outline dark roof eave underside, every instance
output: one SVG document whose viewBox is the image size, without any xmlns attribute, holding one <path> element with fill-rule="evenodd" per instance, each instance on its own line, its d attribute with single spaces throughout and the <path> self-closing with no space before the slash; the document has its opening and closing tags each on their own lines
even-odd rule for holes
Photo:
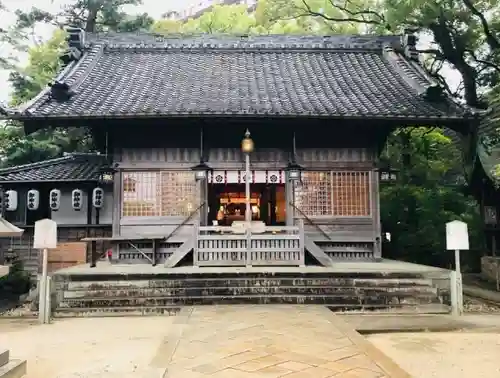
<svg viewBox="0 0 500 378">
<path fill-rule="evenodd" d="M 0 185 L 7 184 L 27 184 L 34 183 L 32 184 L 51 183 L 90 183 L 88 184 L 99 182 L 99 180 L 97 179 L 85 179 L 87 180 L 79 179 L 59 179 L 37 180 L 4 180 L 0 179 Z"/>
<path fill-rule="evenodd" d="M 409 115 L 357 115 L 303 114 L 277 114 L 265 113 L 267 114 L 243 113 L 192 113 L 162 114 L 137 113 L 133 114 L 89 114 L 85 115 L 81 114 L 69 115 L 15 115 L 5 118 L 22 121 L 48 121 L 52 120 L 57 121 L 71 120 L 104 119 L 108 120 L 113 119 L 159 119 L 166 118 L 170 119 L 175 118 L 265 118 L 273 119 L 280 118 L 288 119 L 290 118 L 313 119 L 326 119 L 365 120 L 379 120 L 421 122 L 466 122 L 478 120 L 481 118 L 479 114 L 471 114 L 467 116 L 452 116 L 448 115 L 431 117 L 427 116 Z"/>
</svg>

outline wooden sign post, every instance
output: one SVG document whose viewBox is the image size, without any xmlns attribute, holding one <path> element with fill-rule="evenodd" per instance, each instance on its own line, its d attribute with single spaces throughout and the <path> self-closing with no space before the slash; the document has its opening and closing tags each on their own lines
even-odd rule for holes
<svg viewBox="0 0 500 378">
<path fill-rule="evenodd" d="M 43 251 L 42 268 L 42 275 L 39 282 L 39 320 L 42 325 L 50 322 L 50 288 L 48 282 L 47 272 L 48 268 L 48 249 L 52 249 L 57 248 L 57 224 L 55 221 L 48 219 L 44 219 L 35 222 L 34 239 L 33 247 Z"/>
<path fill-rule="evenodd" d="M 450 276 L 450 288 L 452 311 L 453 315 L 463 315 L 463 294 L 462 279 L 460 261 L 460 250 L 469 250 L 469 242 L 467 224 L 457 220 L 446 224 L 446 246 L 447 250 L 453 250 L 455 254 L 455 271 Z"/>
</svg>

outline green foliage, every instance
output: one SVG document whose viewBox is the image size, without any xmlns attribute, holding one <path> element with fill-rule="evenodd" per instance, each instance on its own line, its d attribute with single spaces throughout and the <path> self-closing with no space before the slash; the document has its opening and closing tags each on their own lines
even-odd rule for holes
<svg viewBox="0 0 500 378">
<path fill-rule="evenodd" d="M 324 35 L 340 33 L 347 34 L 370 30 L 358 22 L 341 22 L 333 23 L 322 17 L 295 17 L 296 4 L 287 0 L 260 0 L 255 12 L 249 13 L 246 5 L 216 5 L 210 12 L 206 12 L 196 19 L 190 19 L 185 22 L 170 20 L 160 20 L 154 23 L 152 27 L 153 32 L 161 34 L 184 33 L 189 34 L 193 33 L 226 34 L 302 34 L 311 35 L 315 34 Z M 326 3 L 318 1 L 318 5 L 314 9 L 319 8 L 319 3 Z M 328 5 L 325 10 L 329 11 Z M 298 0 L 297 4 L 302 2 Z"/>
<path fill-rule="evenodd" d="M 63 152 L 88 151 L 92 146 L 91 139 L 86 129 L 82 128 L 57 129 L 41 130 L 26 136 L 22 125 L 16 122 L 9 122 L 0 129 L 0 155 L 3 157 L 0 166 L 7 166 L 30 163 L 60 156 Z M 61 67 L 59 57 L 67 47 L 65 33 L 58 29 L 52 37 L 44 44 L 32 47 L 28 52 L 28 65 L 10 74 L 10 81 L 13 87 L 11 98 L 11 103 L 14 107 L 30 100 L 43 90 L 56 75 Z"/>
<path fill-rule="evenodd" d="M 0 299 L 17 299 L 20 295 L 28 293 L 30 289 L 31 285 L 31 280 L 29 274 L 24 271 L 22 263 L 20 260 L 16 260 L 10 267 L 9 274 L 0 278 Z"/>
<path fill-rule="evenodd" d="M 431 128 L 399 129 L 389 138 L 386 150 L 382 157 L 388 160 L 392 167 L 399 170 L 398 179 L 395 184 L 381 184 L 381 219 L 384 232 L 391 232 L 392 241 L 384 246 L 384 256 L 448 268 L 452 258 L 445 250 L 445 223 L 457 219 L 468 223 L 471 247 L 475 253 L 469 253 L 466 257 L 466 266 L 472 269 L 477 268 L 477 257 L 484 245 L 481 223 L 477 202 L 463 194 L 463 169 L 459 157 L 459 152 L 448 137 L 444 136 L 440 129 Z"/>
</svg>

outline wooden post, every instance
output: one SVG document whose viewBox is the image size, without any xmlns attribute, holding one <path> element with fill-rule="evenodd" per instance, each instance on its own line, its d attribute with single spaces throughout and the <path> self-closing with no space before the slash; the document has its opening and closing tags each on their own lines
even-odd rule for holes
<svg viewBox="0 0 500 378">
<path fill-rule="evenodd" d="M 87 192 L 87 221 L 86 236 L 89 237 L 91 236 L 90 229 L 90 225 L 92 225 L 92 215 L 93 211 L 92 196 L 93 189 L 90 187 Z M 91 241 L 90 245 L 91 249 L 90 254 L 90 267 L 95 269 L 96 265 L 96 250 L 97 248 L 96 241 Z M 97 208 L 96 210 L 96 224 L 98 221 Z"/>
<path fill-rule="evenodd" d="M 198 251 L 199 247 L 198 244 L 199 240 L 198 242 L 199 231 L 200 232 L 198 224 L 195 222 L 193 229 L 194 231 L 193 238 L 194 242 L 193 247 L 193 266 L 195 267 L 199 267 L 199 260 Z"/>
<path fill-rule="evenodd" d="M 380 208 L 379 181 L 379 173 L 377 170 L 373 170 L 369 173 L 370 177 L 369 183 L 371 207 L 371 216 L 373 221 L 374 239 L 374 253 L 373 257 L 376 259 L 382 259 L 382 242 L 381 231 Z"/>
<path fill-rule="evenodd" d="M 297 223 L 298 227 L 299 237 L 300 257 L 300 265 L 301 267 L 305 267 L 305 247 L 304 224 L 303 219 L 298 219 Z"/>
<path fill-rule="evenodd" d="M 157 249 L 158 243 L 157 239 L 152 239 L 152 266 L 156 266 L 157 264 Z"/>
<path fill-rule="evenodd" d="M 285 186 L 286 208 L 286 226 L 294 226 L 295 210 L 291 204 L 294 203 L 293 182 L 289 177 L 289 173 L 288 170 L 285 174 Z"/>
<path fill-rule="evenodd" d="M 121 172 L 115 172 L 113 179 L 113 203 L 112 226 L 112 236 L 120 236 L 120 225 L 121 209 L 122 203 L 121 205 L 122 191 L 122 176 Z"/>
</svg>

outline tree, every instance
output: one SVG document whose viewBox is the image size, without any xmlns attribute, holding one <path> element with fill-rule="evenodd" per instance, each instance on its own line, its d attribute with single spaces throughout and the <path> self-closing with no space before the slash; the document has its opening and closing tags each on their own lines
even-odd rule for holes
<svg viewBox="0 0 500 378">
<path fill-rule="evenodd" d="M 2 165 L 7 166 L 34 162 L 58 156 L 64 152 L 85 151 L 91 149 L 91 141 L 87 130 L 79 128 L 41 130 L 25 137 L 23 127 L 17 122 L 11 121 L 0 129 L 0 154 L 3 158 Z M 28 62 L 27 66 L 11 73 L 10 78 L 13 88 L 11 96 L 11 104 L 15 106 L 27 102 L 40 92 L 55 76 L 60 69 L 60 62 L 59 57 L 66 48 L 66 35 L 62 30 L 57 30 L 49 41 L 41 45 L 32 47 L 28 52 Z"/>
<path fill-rule="evenodd" d="M 151 30 L 156 33 L 163 34 L 181 33 L 236 34 L 314 34 L 323 35 L 339 33 L 355 33 L 362 32 L 358 25 L 334 24 L 311 18 L 277 16 L 274 12 L 277 2 L 270 0 L 260 0 L 255 12 L 249 12 L 246 5 L 215 5 L 210 12 L 203 13 L 200 17 L 183 22 L 165 19 L 155 22 Z M 289 3 L 284 1 L 284 6 Z"/>
<path fill-rule="evenodd" d="M 395 184 L 381 184 L 381 219 L 384 232 L 391 232 L 391 242 L 384 245 L 384 256 L 447 268 L 452 260 L 445 247 L 445 223 L 457 219 L 468 223 L 471 243 L 476 252 L 481 252 L 484 243 L 478 207 L 476 201 L 464 195 L 463 191 L 464 183 L 460 161 L 457 157 L 459 152 L 451 140 L 443 134 L 442 130 L 435 128 L 412 128 L 398 130 L 390 136 L 384 153 L 381 158 L 389 160 L 392 167 L 398 169 L 398 178 Z M 477 254 L 469 254 L 465 265 L 472 269 L 477 267 Z"/>
<path fill-rule="evenodd" d="M 384 0 L 380 2 L 373 1 L 345 0 L 341 1 L 333 0 L 267 0 L 270 4 L 270 17 L 277 19 L 296 18 L 314 18 L 335 25 L 342 23 L 350 25 L 360 25 L 364 31 L 381 33 L 385 31 L 399 33 L 408 28 L 420 34 L 430 36 L 432 40 L 431 48 L 423 50 L 427 58 L 427 68 L 430 74 L 456 97 L 462 96 L 467 105 L 478 108 L 486 108 L 482 87 L 493 87 L 498 83 L 500 76 L 500 3 L 496 0 L 487 0 L 474 2 L 470 0 Z M 451 89 L 442 76 L 442 69 L 450 67 L 454 69 L 460 74 L 462 80 L 458 91 Z"/>
<path fill-rule="evenodd" d="M 28 64 L 24 67 L 15 67 L 10 76 L 9 80 L 13 87 L 13 92 L 11 96 L 11 105 L 16 106 L 28 101 L 45 88 L 61 68 L 61 63 L 59 58 L 67 48 L 66 36 L 62 29 L 68 25 L 80 27 L 89 32 L 108 30 L 113 31 L 136 31 L 150 28 L 154 20 L 146 14 L 131 16 L 120 10 L 122 6 L 140 4 L 140 0 L 78 0 L 65 6 L 61 12 L 54 14 L 35 8 L 28 12 L 16 11 L 17 23 L 12 31 L 19 41 L 33 40 L 36 44 L 28 49 L 26 44 L 17 44 L 18 49 L 27 49 L 28 57 Z M 87 129 L 79 128 L 41 130 L 25 137 L 22 126 L 16 122 L 8 122 L 0 131 L 0 152 L 2 156 L 1 165 L 6 166 L 34 162 L 59 156 L 64 152 L 87 151 L 92 150 L 92 142 Z M 51 39 L 43 43 L 38 43 L 31 33 L 34 25 L 41 22 L 59 26 Z"/>
<path fill-rule="evenodd" d="M 69 4 L 65 5 L 61 11 L 55 14 L 50 13 L 37 8 L 32 8 L 30 12 L 15 11 L 18 18 L 17 27 L 20 30 L 24 30 L 39 22 L 49 23 L 61 28 L 68 25 L 81 28 L 87 32 L 109 31 L 135 31 L 148 29 L 152 24 L 154 20 L 148 15 L 144 14 L 133 16 L 129 15 L 121 10 L 123 6 L 132 5 L 140 5 L 142 0 L 77 0 Z"/>
</svg>

